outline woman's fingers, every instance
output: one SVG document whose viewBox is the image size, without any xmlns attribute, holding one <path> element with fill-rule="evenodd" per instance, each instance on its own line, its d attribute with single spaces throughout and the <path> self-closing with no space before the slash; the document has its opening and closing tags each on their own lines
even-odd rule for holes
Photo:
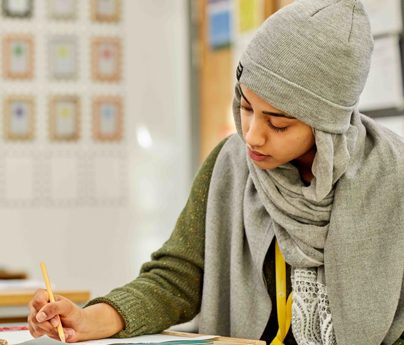
<svg viewBox="0 0 404 345">
<path fill-rule="evenodd" d="M 38 312 L 35 319 L 39 322 L 49 321 L 53 320 L 56 327 L 59 323 L 59 316 L 68 316 L 73 310 L 72 306 L 72 302 L 66 299 L 61 299 L 58 301 L 45 304 Z"/>
<path fill-rule="evenodd" d="M 46 334 L 50 334 L 55 333 L 55 329 L 54 328 L 51 324 L 50 322 L 43 322 L 41 323 L 36 320 L 36 313 L 35 309 L 31 306 L 30 307 L 30 313 L 28 317 L 28 320 L 29 330 L 32 336 L 37 337 L 39 337 Z"/>
<path fill-rule="evenodd" d="M 60 339 L 56 328 L 60 323 L 59 314 L 69 314 L 72 310 L 70 301 L 58 296 L 57 302 L 49 303 L 48 300 L 48 293 L 42 289 L 41 290 L 37 290 L 33 298 L 29 304 L 29 308 L 30 312 L 28 317 L 29 329 L 30 333 L 35 337 L 46 335 L 55 339 Z"/>
<path fill-rule="evenodd" d="M 47 304 L 49 300 L 49 296 L 46 290 L 42 289 L 38 289 L 35 293 L 32 300 L 29 302 L 29 306 L 32 306 L 36 311 L 40 310 L 43 306 Z"/>
<path fill-rule="evenodd" d="M 54 337 L 58 336 L 58 334 L 55 328 L 51 327 L 46 326 L 48 325 L 41 324 L 29 323 L 29 330 L 32 336 L 36 338 L 41 336 L 46 335 L 50 337 Z M 47 324 L 50 326 L 50 325 L 48 322 Z"/>
<path fill-rule="evenodd" d="M 69 328 L 64 328 L 64 333 L 66 338 L 66 342 L 72 343 L 73 342 L 78 342 L 79 340 L 77 332 L 73 329 Z"/>
<path fill-rule="evenodd" d="M 61 323 L 64 327 L 64 331 L 67 342 L 75 342 L 79 341 L 80 334 L 75 328 L 81 316 L 81 309 L 68 299 L 61 296 L 55 296 L 56 302 L 49 302 L 46 290 L 38 290 L 29 304 L 29 308 L 30 312 L 28 317 L 29 329 L 30 333 L 35 337 L 46 335 L 54 339 L 60 340 L 58 335 L 57 328 Z"/>
<path fill-rule="evenodd" d="M 48 295 L 45 289 L 40 289 L 35 292 L 33 299 L 29 303 L 29 308 L 30 312 L 28 316 L 29 331 L 33 337 L 38 337 L 52 332 L 51 326 L 48 322 L 40 324 L 36 319 L 37 312 L 44 306 L 48 303 Z"/>
</svg>

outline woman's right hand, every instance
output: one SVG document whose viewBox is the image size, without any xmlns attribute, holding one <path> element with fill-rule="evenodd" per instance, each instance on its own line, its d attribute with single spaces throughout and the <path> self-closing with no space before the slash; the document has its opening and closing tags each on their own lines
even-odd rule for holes
<svg viewBox="0 0 404 345">
<path fill-rule="evenodd" d="M 76 342 L 85 340 L 105 338 L 110 337 L 124 329 L 125 323 L 120 314 L 111 305 L 104 303 L 98 303 L 85 308 L 81 308 L 67 298 L 61 296 L 55 295 L 55 302 L 49 302 L 49 297 L 46 290 L 40 289 L 35 294 L 29 305 L 30 312 L 28 318 L 29 328 L 30 332 L 33 337 L 39 337 L 45 335 L 55 339 L 60 340 L 57 330 L 57 326 L 62 323 L 66 339 L 66 342 Z"/>
<path fill-rule="evenodd" d="M 84 317 L 83 309 L 79 307 L 74 303 L 68 299 L 61 296 L 55 295 L 55 302 L 49 302 L 49 296 L 46 290 L 42 289 L 36 291 L 35 295 L 29 304 L 29 308 L 30 312 L 28 317 L 29 329 L 30 332 L 33 337 L 39 337 L 45 335 L 55 339 L 60 340 L 57 330 L 59 323 L 62 322 L 63 327 L 67 343 L 68 342 L 76 342 L 83 339 L 83 326 L 85 326 Z"/>
</svg>

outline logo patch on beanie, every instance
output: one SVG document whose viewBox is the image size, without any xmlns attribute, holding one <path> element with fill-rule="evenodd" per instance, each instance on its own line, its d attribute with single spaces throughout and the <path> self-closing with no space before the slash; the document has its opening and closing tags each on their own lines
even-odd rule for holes
<svg viewBox="0 0 404 345">
<path fill-rule="evenodd" d="M 238 81 L 240 81 L 241 76 L 243 71 L 243 64 L 242 66 L 241 62 L 239 62 L 236 72 L 236 76 Z"/>
</svg>

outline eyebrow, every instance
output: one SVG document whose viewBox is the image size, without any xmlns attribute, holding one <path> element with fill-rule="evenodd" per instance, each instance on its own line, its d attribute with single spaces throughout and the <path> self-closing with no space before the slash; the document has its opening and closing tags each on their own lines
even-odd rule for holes
<svg viewBox="0 0 404 345">
<path fill-rule="evenodd" d="M 283 113 L 278 113 L 267 111 L 262 111 L 263 114 L 278 117 L 282 117 L 290 119 L 294 119 L 296 118 L 287 115 Z M 240 86 L 238 88 L 240 92 L 241 95 L 248 104 L 251 105 L 251 104 L 246 97 L 243 92 Z"/>
<path fill-rule="evenodd" d="M 294 118 L 286 115 L 287 114 L 280 113 L 276 113 L 268 111 L 262 111 L 263 114 L 268 115 L 274 116 L 277 117 L 283 117 L 291 119 L 295 119 Z"/>
</svg>

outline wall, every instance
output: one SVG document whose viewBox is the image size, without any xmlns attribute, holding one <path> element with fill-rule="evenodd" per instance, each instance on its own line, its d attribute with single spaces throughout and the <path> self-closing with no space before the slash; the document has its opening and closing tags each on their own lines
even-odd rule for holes
<svg viewBox="0 0 404 345">
<path fill-rule="evenodd" d="M 127 192 L 127 202 L 113 206 L 77 206 L 0 208 L 1 228 L 0 266 L 27 271 L 31 277 L 40 279 L 39 261 L 43 260 L 47 263 L 49 274 L 58 289 L 89 289 L 93 295 L 104 294 L 114 287 L 124 283 L 136 276 L 142 262 L 148 258 L 151 251 L 157 249 L 163 241 L 167 239 L 175 223 L 176 218 L 185 202 L 190 184 L 190 140 L 188 111 L 189 107 L 188 42 L 187 0 L 181 0 L 123 0 L 125 81 L 126 145 L 122 153 L 127 158 L 126 174 L 123 178 Z"/>
</svg>

